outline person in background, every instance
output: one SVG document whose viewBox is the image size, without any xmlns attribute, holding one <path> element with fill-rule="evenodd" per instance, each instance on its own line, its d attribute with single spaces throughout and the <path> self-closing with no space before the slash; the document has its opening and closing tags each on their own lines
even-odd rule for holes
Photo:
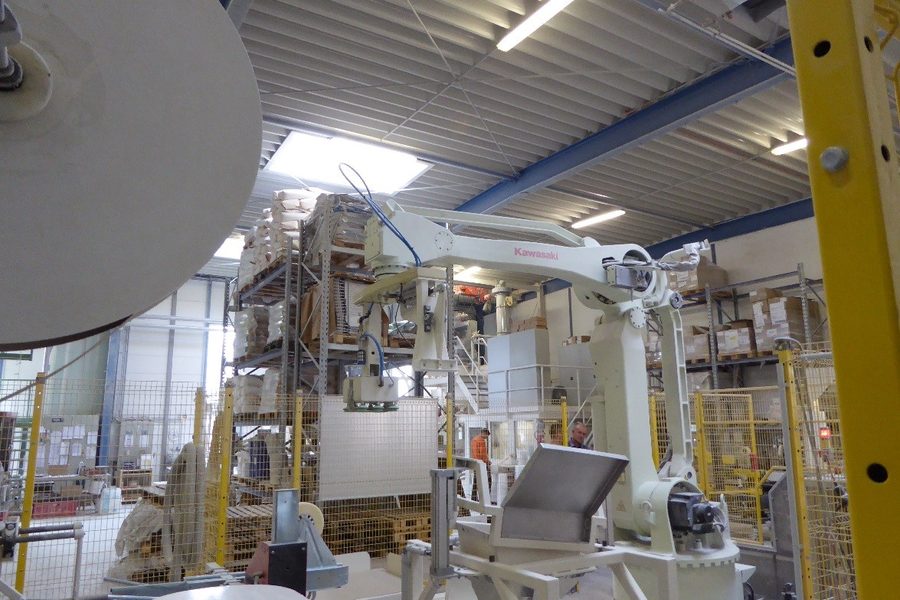
<svg viewBox="0 0 900 600">
<path fill-rule="evenodd" d="M 572 430 L 569 437 L 570 437 L 568 446 L 574 448 L 590 449 L 590 447 L 584 443 L 588 434 L 588 430 L 585 424 L 578 420 L 573 426 Z"/>
<path fill-rule="evenodd" d="M 470 458 L 484 462 L 487 468 L 487 475 L 488 479 L 487 484 L 489 490 L 491 483 L 491 476 L 489 450 L 488 443 L 490 432 L 487 428 L 483 428 L 471 441 L 470 446 Z M 473 500 L 478 500 L 477 486 L 473 486 L 472 495 Z"/>
<path fill-rule="evenodd" d="M 473 438 L 470 445 L 470 455 L 472 459 L 480 460 L 486 464 L 489 470 L 491 463 L 488 450 L 488 439 L 490 435 L 490 431 L 484 427 L 478 435 Z"/>
</svg>

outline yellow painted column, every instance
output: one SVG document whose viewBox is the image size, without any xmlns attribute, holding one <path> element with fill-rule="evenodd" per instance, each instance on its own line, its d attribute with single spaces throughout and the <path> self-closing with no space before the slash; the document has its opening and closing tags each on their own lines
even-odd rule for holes
<svg viewBox="0 0 900 600">
<path fill-rule="evenodd" d="M 205 407 L 205 394 L 203 388 L 198 387 L 195 393 L 195 411 L 193 427 L 193 436 L 192 440 L 195 446 L 200 446 L 202 442 L 202 436 Z"/>
<path fill-rule="evenodd" d="M 898 292 L 900 288 L 900 182 L 881 54 L 872 0 L 788 0 L 788 12 L 808 146 L 808 165 L 820 242 L 837 383 L 842 437 L 846 457 L 849 504 L 859 599 L 876 600 L 895 596 L 900 553 L 885 551 L 885 540 L 900 539 L 900 512 L 891 509 L 900 497 L 900 393 L 900 323 L 898 319 Z"/>
<path fill-rule="evenodd" d="M 658 427 L 657 426 L 657 415 L 656 396 L 653 392 L 648 395 L 649 404 L 650 424 L 650 432 L 652 452 L 652 456 L 654 467 L 658 470 L 660 466 L 659 464 L 660 460 Z"/>
<path fill-rule="evenodd" d="M 227 539 L 227 511 L 229 503 L 233 441 L 233 388 L 225 387 L 221 437 L 221 459 L 218 495 L 217 516 L 216 562 L 224 567 L 225 559 L 225 551 Z"/>
<path fill-rule="evenodd" d="M 814 588 L 810 563 L 809 511 L 807 503 L 802 434 L 793 364 L 793 353 L 789 350 L 779 350 L 778 355 L 784 379 L 787 414 L 783 417 L 787 419 L 790 441 L 792 470 L 789 474 L 792 478 L 798 526 L 800 556 L 794 559 L 799 560 L 804 600 L 812 600 Z"/>
<path fill-rule="evenodd" d="M 705 433 L 705 420 L 703 404 L 704 400 L 703 396 L 701 392 L 696 392 L 694 402 L 694 411 L 696 423 L 698 460 L 697 458 L 698 476 L 698 486 L 705 494 L 709 495 L 709 475 L 708 471 L 709 465 L 709 457 L 707 451 Z"/>
<path fill-rule="evenodd" d="M 568 446 L 569 442 L 569 429 L 568 422 L 569 424 L 568 413 L 568 405 L 567 401 L 563 401 L 560 405 L 561 411 L 561 419 L 562 446 Z"/>
<path fill-rule="evenodd" d="M 29 441 L 26 468 L 26 476 L 22 511 L 20 523 L 22 527 L 29 527 L 31 523 L 34 501 L 34 490 L 37 456 L 40 440 L 40 432 L 42 420 L 43 400 L 45 389 L 46 373 L 38 373 L 34 393 L 31 427 L 29 433 Z M 24 591 L 28 544 L 24 543 L 18 546 L 15 587 L 20 593 Z"/>
</svg>

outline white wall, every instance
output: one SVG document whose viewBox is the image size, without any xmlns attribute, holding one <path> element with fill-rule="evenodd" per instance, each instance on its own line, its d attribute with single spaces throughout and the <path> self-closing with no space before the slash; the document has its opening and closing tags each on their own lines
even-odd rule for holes
<svg viewBox="0 0 900 600">
<path fill-rule="evenodd" d="M 29 360 L 0 360 L 0 375 L 5 380 L 17 380 L 22 379 L 33 380 L 37 374 L 43 369 L 45 349 L 37 349 L 32 352 L 32 358 Z"/>
<path fill-rule="evenodd" d="M 715 242 L 717 263 L 729 271 L 730 281 L 743 281 L 794 270 L 799 262 L 803 262 L 807 278 L 818 279 L 822 277 L 821 257 L 819 251 L 819 240 L 814 218 L 810 218 Z"/>
<path fill-rule="evenodd" d="M 152 419 L 154 423 L 152 434 L 154 477 L 162 477 L 162 453 L 166 454 L 165 464 L 170 464 L 185 443 L 191 440 L 195 410 L 194 393 L 197 387 L 204 387 L 213 397 L 219 389 L 222 373 L 223 332 L 221 323 L 224 312 L 224 282 L 191 279 L 172 295 L 124 327 L 117 377 L 117 394 L 111 442 L 111 456 L 115 459 L 117 447 L 121 442 L 117 423 L 123 420 Z M 198 320 L 208 318 L 216 322 L 208 324 Z M 178 317 L 170 329 L 170 318 Z"/>
<path fill-rule="evenodd" d="M 170 332 L 174 335 L 171 371 L 171 381 L 187 382 L 217 390 L 221 379 L 222 341 L 222 328 L 215 323 L 206 332 L 204 323 L 176 320 L 176 329 L 167 329 L 169 320 L 138 318 L 129 327 L 125 376 L 127 381 L 165 381 L 167 377 Z M 207 295 L 210 301 L 208 312 L 210 318 L 220 322 L 224 311 L 224 282 L 191 279 L 174 294 L 174 316 L 196 320 L 207 318 Z M 173 296 L 170 296 L 144 314 L 153 317 L 170 317 L 173 313 Z M 204 361 L 204 344 L 207 348 Z"/>
</svg>

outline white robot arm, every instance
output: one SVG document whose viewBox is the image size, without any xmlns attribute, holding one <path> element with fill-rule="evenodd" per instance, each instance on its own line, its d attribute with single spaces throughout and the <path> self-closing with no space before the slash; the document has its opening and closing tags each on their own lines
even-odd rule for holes
<svg viewBox="0 0 900 600">
<path fill-rule="evenodd" d="M 569 281 L 579 302 L 600 312 L 589 344 L 602 394 L 591 398 L 596 449 L 627 456 L 630 464 L 608 499 L 616 544 L 634 547 L 635 551 L 672 556 L 681 566 L 698 567 L 679 580 L 678 589 L 697 598 L 736 599 L 741 597 L 741 574 L 736 565 L 738 550 L 728 537 L 725 513 L 716 503 L 707 501 L 696 485 L 681 318 L 678 310 L 683 302 L 679 294 L 669 289 L 666 271 L 695 268 L 703 245 L 689 244 L 677 253 L 685 256 L 677 262 L 673 253 L 655 262 L 643 247 L 632 244 L 603 245 L 551 224 L 517 219 L 429 209 L 403 210 L 391 204 L 386 212 L 392 227 L 374 216 L 367 225 L 366 262 L 373 266 L 377 280 L 370 300 L 394 278 L 415 279 L 410 273 L 429 272 L 429 268 L 476 264 L 484 268 L 525 272 Z M 657 313 L 663 328 L 663 373 L 666 396 L 666 413 L 672 457 L 657 473 L 651 455 L 647 376 L 642 330 L 646 327 L 648 310 Z M 449 225 L 468 225 L 508 232 L 540 232 L 561 242 L 553 244 L 469 237 L 451 232 Z"/>
</svg>

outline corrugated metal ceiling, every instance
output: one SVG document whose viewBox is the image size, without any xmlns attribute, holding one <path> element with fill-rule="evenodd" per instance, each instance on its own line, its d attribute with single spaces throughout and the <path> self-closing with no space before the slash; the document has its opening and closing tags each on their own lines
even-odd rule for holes
<svg viewBox="0 0 900 600">
<path fill-rule="evenodd" d="M 507 54 L 496 50 L 495 43 L 533 4 L 525 0 L 254 0 L 240 30 L 258 79 L 265 119 L 261 168 L 275 152 L 291 127 L 341 133 L 380 142 L 482 171 L 439 163 L 395 198 L 402 204 L 452 209 L 501 180 L 738 58 L 716 41 L 673 22 L 642 5 L 646 0 L 578 0 Z M 551 220 L 565 225 L 603 209 L 597 198 L 633 211 L 624 217 L 585 232 L 607 241 L 630 241 L 649 244 L 692 228 L 808 196 L 802 154 L 779 158 L 755 156 L 770 146 L 769 137 L 783 139 L 788 131 L 801 131 L 795 90 L 790 82 L 575 175 L 557 186 L 576 194 L 545 190 L 514 200 L 498 214 Z M 763 46 L 785 35 L 783 9 L 757 23 L 721 0 L 697 0 L 679 5 L 679 12 L 751 45 Z M 258 186 L 239 225 L 247 228 L 269 201 L 269 194 Z"/>
<path fill-rule="evenodd" d="M 808 197 L 810 193 L 806 171 L 805 150 L 777 157 L 769 152 L 774 140 L 784 142 L 788 134 L 799 137 L 803 130 L 795 82 L 787 81 L 767 91 L 744 100 L 575 175 L 565 182 L 566 189 L 608 195 L 608 204 L 626 209 L 634 207 L 669 216 L 672 220 L 628 212 L 625 216 L 580 231 L 606 242 L 632 242 L 647 245 L 705 225 L 756 212 Z M 611 208 L 600 203 L 565 196 L 545 190 L 512 203 L 498 214 L 532 219 L 552 206 L 554 221 L 564 225 Z"/>
</svg>

